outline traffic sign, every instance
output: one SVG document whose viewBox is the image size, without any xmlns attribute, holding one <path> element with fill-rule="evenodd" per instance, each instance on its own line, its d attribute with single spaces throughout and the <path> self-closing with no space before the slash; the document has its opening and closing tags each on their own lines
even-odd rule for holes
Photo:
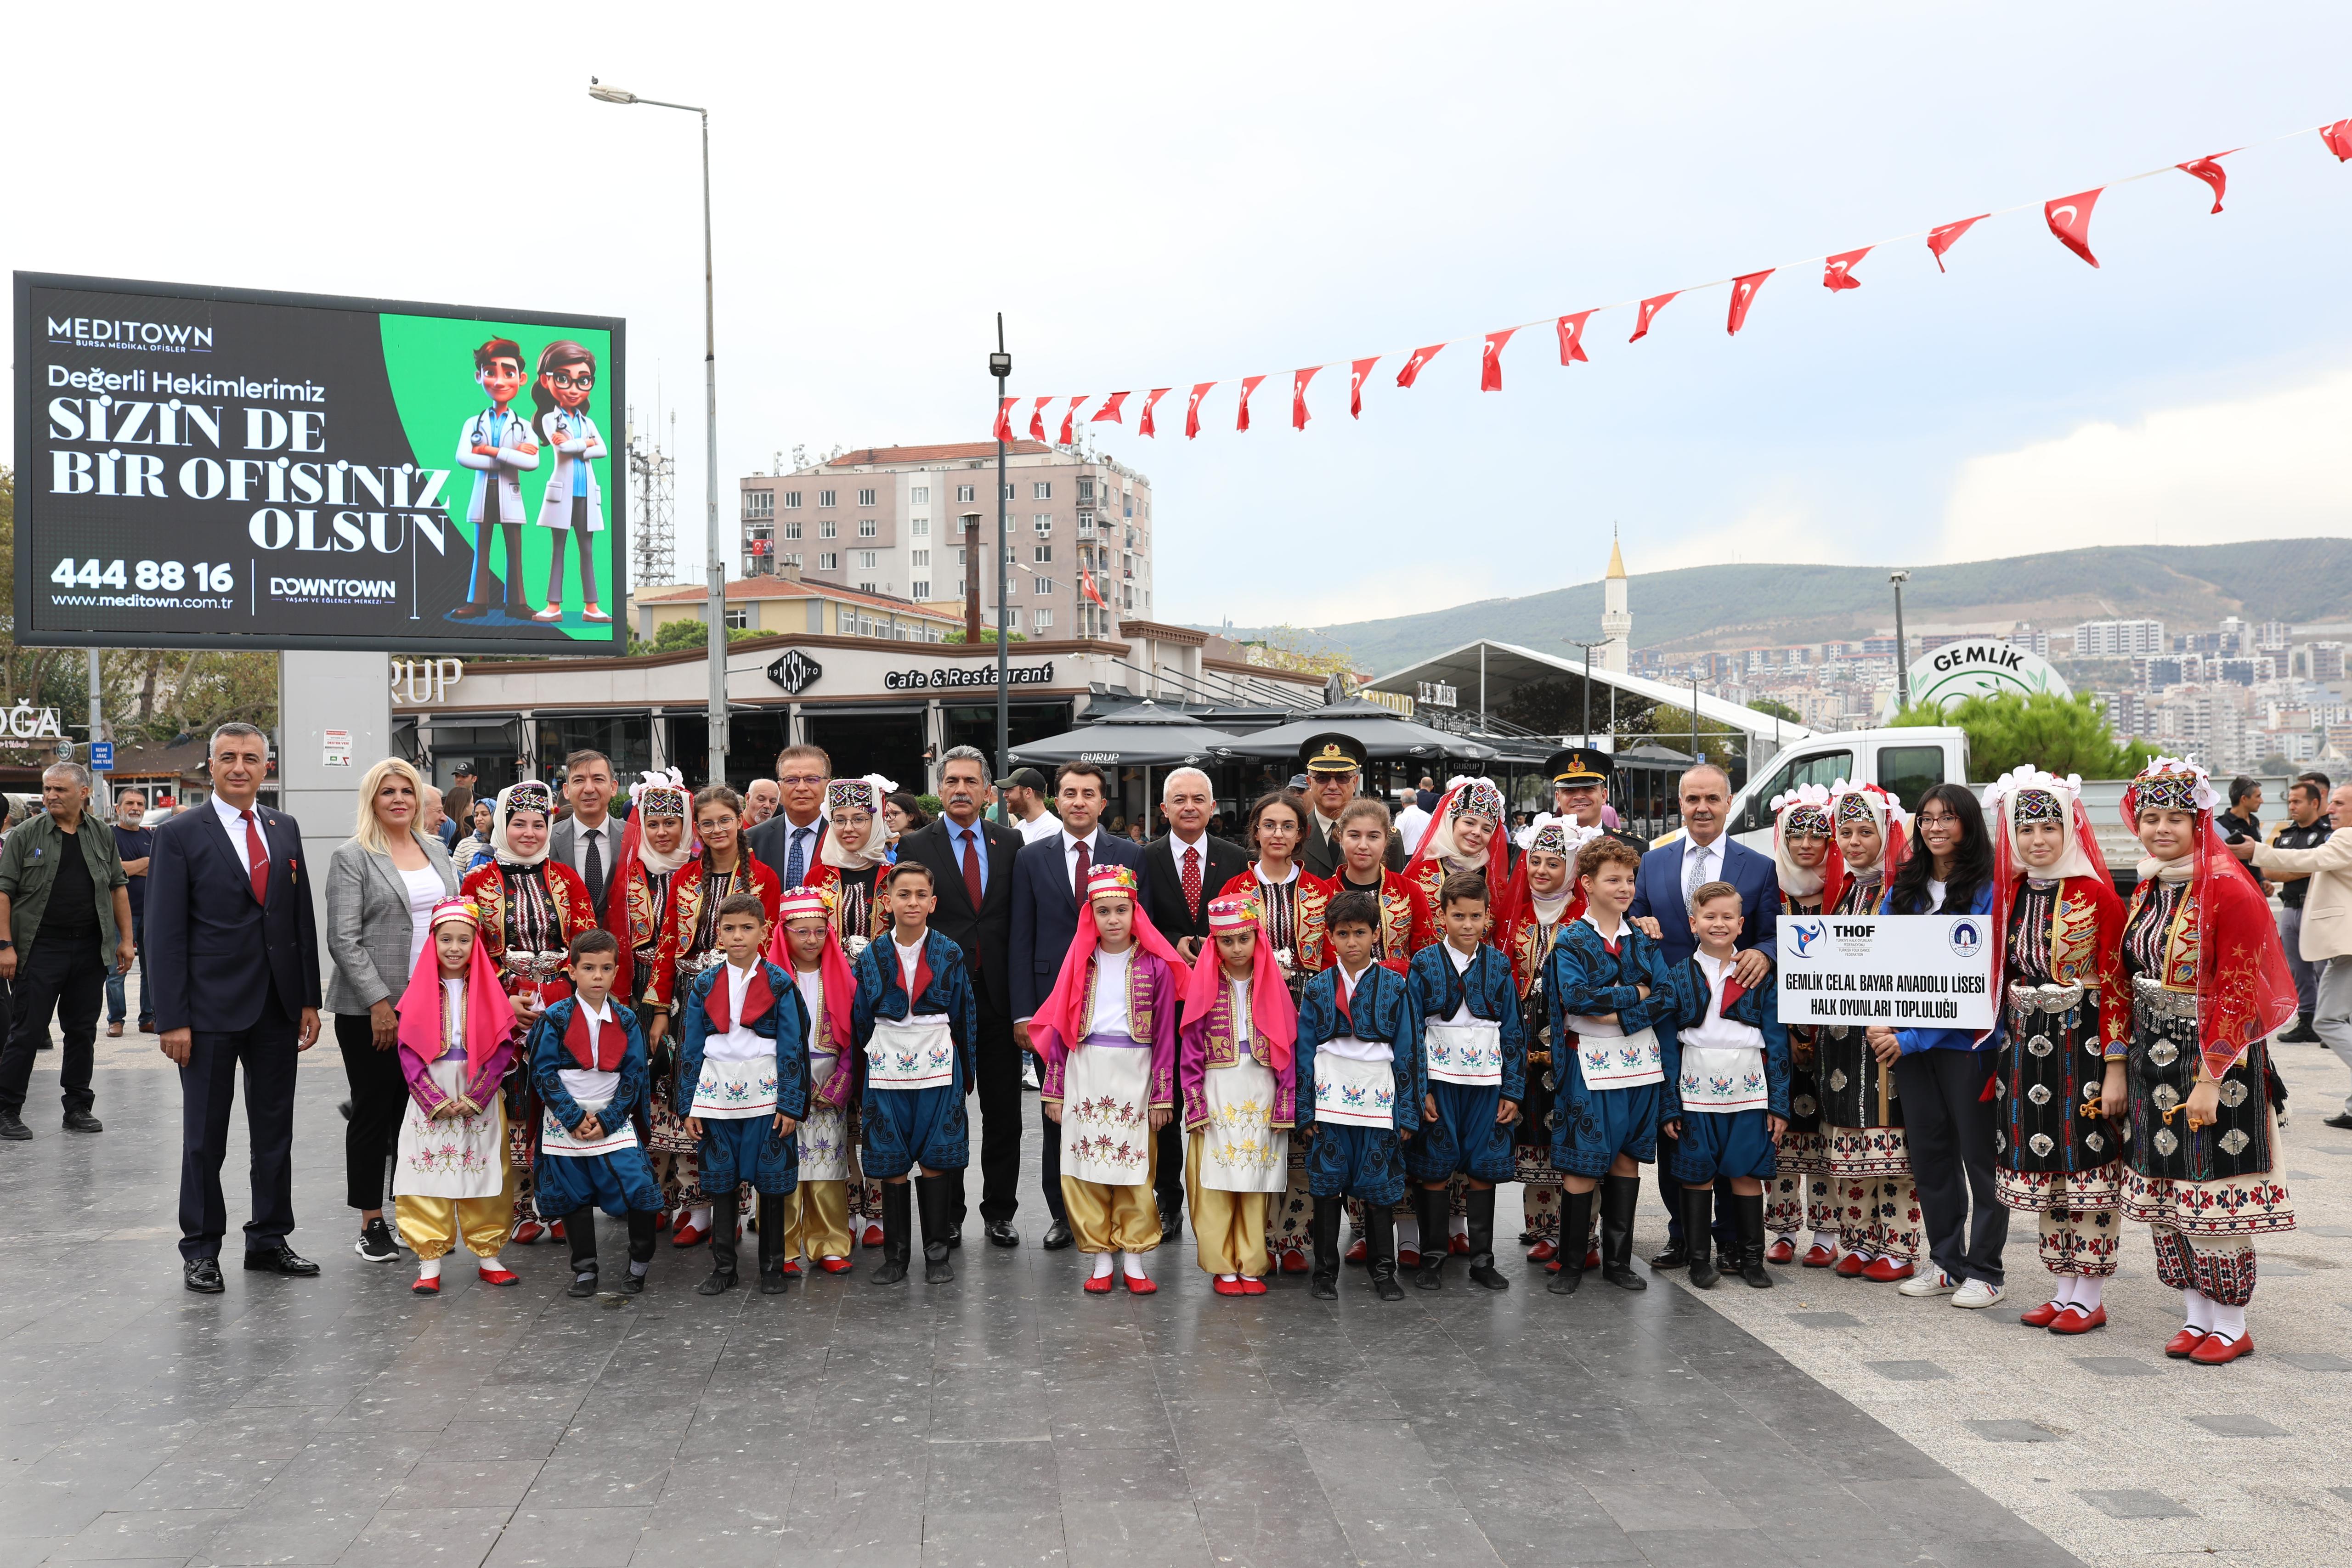
<svg viewBox="0 0 2352 1568">
<path fill-rule="evenodd" d="M 97 772 L 110 772 L 114 765 L 114 744 L 110 741 L 95 741 L 89 744 L 89 768 Z"/>
</svg>

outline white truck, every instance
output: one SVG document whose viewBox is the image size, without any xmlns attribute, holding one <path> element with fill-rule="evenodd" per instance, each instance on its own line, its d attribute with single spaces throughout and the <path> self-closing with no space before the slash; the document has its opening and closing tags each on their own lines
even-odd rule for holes
<svg viewBox="0 0 2352 1568">
<path fill-rule="evenodd" d="M 1957 727 L 1908 727 L 1818 734 L 1786 747 L 1734 797 L 1728 830 L 1738 841 L 1769 856 L 1773 820 L 1769 803 L 1777 796 L 1804 783 L 1829 786 L 1841 779 L 1876 783 L 1899 800 L 1906 813 L 1915 811 L 1927 789 L 1942 782 L 1968 783 L 1968 741 L 1964 731 Z"/>
</svg>

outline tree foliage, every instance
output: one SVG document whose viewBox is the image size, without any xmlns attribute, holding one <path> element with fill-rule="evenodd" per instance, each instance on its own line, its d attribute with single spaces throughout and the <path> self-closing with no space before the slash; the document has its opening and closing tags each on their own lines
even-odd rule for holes
<svg viewBox="0 0 2352 1568">
<path fill-rule="evenodd" d="M 1988 782 L 2020 766 L 2035 766 L 2060 776 L 2077 774 L 2085 779 L 2129 779 L 2155 755 L 2155 748 L 2143 741 L 2119 741 L 2110 730 L 2104 709 L 2087 691 L 2066 698 L 2045 693 L 1971 695 L 1948 707 L 1916 704 L 1897 714 L 1891 722 L 1898 727 L 1950 726 L 1963 728 L 1969 739 L 1970 781 Z"/>
<path fill-rule="evenodd" d="M 631 654 L 658 653 L 704 649 L 707 645 L 707 623 L 699 618 L 683 618 L 662 622 L 650 642 L 631 632 L 628 650 Z M 727 639 L 731 643 L 762 634 L 750 628 L 727 628 Z"/>
<path fill-rule="evenodd" d="M 1287 623 L 1269 628 L 1263 636 L 1241 644 L 1255 653 L 1253 661 L 1268 668 L 1308 674 L 1327 677 L 1336 674 L 1349 678 L 1352 685 L 1356 666 L 1345 645 L 1322 642 L 1315 634 Z"/>
</svg>

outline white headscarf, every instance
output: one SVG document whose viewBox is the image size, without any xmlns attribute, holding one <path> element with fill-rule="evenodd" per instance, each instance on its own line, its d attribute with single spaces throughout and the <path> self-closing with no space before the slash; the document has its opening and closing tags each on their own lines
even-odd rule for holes
<svg viewBox="0 0 2352 1568">
<path fill-rule="evenodd" d="M 2013 849 L 2021 820 L 2047 820 L 2048 800 L 2054 799 L 2062 809 L 2060 820 L 2064 837 L 2064 847 L 2060 858 L 2048 868 L 2029 867 L 2018 853 L 2011 870 L 2038 882 L 2092 876 L 2105 877 L 2104 870 L 2093 866 L 2083 846 L 2085 831 L 2079 774 L 2060 778 L 2032 766 L 2021 766 L 2000 777 L 1985 789 L 1985 800 L 1999 807 L 2008 845 Z M 2030 810 L 2035 814 L 2030 819 L 2023 814 Z"/>
<path fill-rule="evenodd" d="M 699 852 L 693 831 L 691 796 L 679 769 L 646 771 L 630 789 L 637 858 L 651 874 L 672 873 Z M 650 815 L 678 816 L 684 823 L 677 849 L 665 854 L 654 849 L 645 832 L 645 819 Z"/>
<path fill-rule="evenodd" d="M 524 780 L 499 790 L 494 809 L 490 841 L 498 863 L 520 868 L 535 867 L 546 860 L 552 839 L 553 815 L 553 794 L 549 786 L 541 780 Z M 508 835 L 508 818 L 513 810 L 537 810 L 549 819 L 549 833 L 539 851 L 527 857 L 512 849 Z"/>
<path fill-rule="evenodd" d="M 823 863 L 848 872 L 859 872 L 883 863 L 896 837 L 882 810 L 887 796 L 899 789 L 896 782 L 875 773 L 854 779 L 835 779 L 828 782 L 825 807 L 828 822 L 835 810 L 859 809 L 868 811 L 873 826 L 865 845 L 855 852 L 843 848 L 837 830 L 824 834 L 819 856 Z"/>
<path fill-rule="evenodd" d="M 1526 891 L 1529 905 L 1545 925 L 1556 925 L 1576 894 L 1575 863 L 1584 845 L 1605 834 L 1601 826 L 1582 827 L 1574 817 L 1546 812 L 1538 814 L 1516 838 L 1522 850 L 1521 874 L 1525 876 L 1526 854 L 1540 851 L 1562 855 L 1569 862 L 1569 876 L 1560 893 L 1549 898 L 1536 894 L 1530 881 Z"/>
<path fill-rule="evenodd" d="M 1774 797 L 1769 804 L 1775 816 L 1772 844 L 1780 887 L 1784 893 L 1796 897 L 1811 897 L 1822 892 L 1832 858 L 1826 852 L 1820 864 L 1807 869 L 1797 862 L 1787 846 L 1785 830 L 1791 816 L 1802 810 L 1810 820 L 1816 817 L 1823 837 L 1835 846 L 1829 789 L 1818 784 L 1805 784 Z"/>
</svg>

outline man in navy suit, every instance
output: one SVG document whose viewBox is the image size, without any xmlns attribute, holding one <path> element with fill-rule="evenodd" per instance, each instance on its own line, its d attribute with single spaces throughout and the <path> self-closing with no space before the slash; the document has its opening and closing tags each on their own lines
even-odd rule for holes
<svg viewBox="0 0 2352 1568">
<path fill-rule="evenodd" d="M 1776 957 L 1776 924 L 1780 900 L 1773 860 L 1725 837 L 1732 790 L 1727 773 L 1712 764 L 1701 763 L 1681 776 L 1679 793 L 1684 838 L 1644 853 L 1638 870 L 1636 894 L 1628 914 L 1661 944 L 1670 968 L 1690 959 L 1697 946 L 1689 923 L 1688 895 L 1698 887 L 1714 881 L 1727 882 L 1739 891 L 1743 917 L 1736 977 L 1744 987 L 1761 984 Z M 1672 1181 L 1662 1154 L 1655 1178 L 1669 1215 L 1669 1246 L 1651 1260 L 1654 1269 L 1684 1268 L 1688 1260 L 1679 1214 L 1681 1184 Z M 1718 1217 L 1732 1212 L 1727 1198 L 1717 1209 Z M 1718 1189 L 1728 1195 L 1727 1180 Z"/>
<path fill-rule="evenodd" d="M 291 1196 L 291 1146 L 298 1058 L 319 1036 L 320 984 L 312 900 L 300 871 L 301 834 L 296 820 L 256 802 L 267 765 L 266 737 L 253 726 L 231 722 L 214 731 L 209 747 L 213 801 L 175 815 L 157 830 L 151 853 L 147 910 L 150 974 L 163 1051 L 180 1068 L 184 1102 L 180 1218 L 184 1285 L 194 1291 L 217 1294 L 225 1289 L 217 1261 L 227 1224 L 221 1179 L 239 1065 L 246 1076 L 253 1216 L 245 1228 L 245 1269 L 301 1278 L 320 1271 L 287 1244 L 295 1223 Z"/>
<path fill-rule="evenodd" d="M 1146 899 L 1150 888 L 1142 846 L 1102 831 L 1098 820 L 1108 801 L 1108 776 L 1096 763 L 1066 763 L 1058 771 L 1055 787 L 1061 831 L 1023 845 L 1013 866 L 1009 961 L 1016 1039 L 1023 1049 L 1029 1049 L 1028 1023 L 1053 988 L 1076 933 L 1079 892 L 1085 876 L 1095 865 L 1133 865 Z M 1060 1128 L 1045 1118 L 1041 1101 L 1041 1183 L 1054 1222 L 1043 1245 L 1053 1250 L 1072 1244 L 1060 1190 Z"/>
</svg>

